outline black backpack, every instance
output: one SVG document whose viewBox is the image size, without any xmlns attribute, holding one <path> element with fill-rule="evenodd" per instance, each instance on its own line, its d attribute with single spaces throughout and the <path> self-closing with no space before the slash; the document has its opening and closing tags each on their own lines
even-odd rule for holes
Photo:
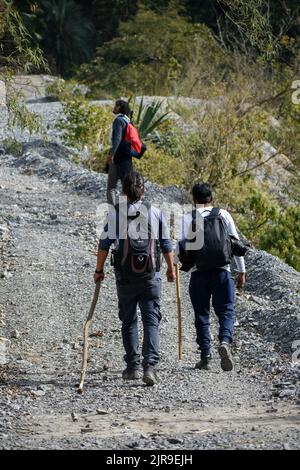
<svg viewBox="0 0 300 470">
<path fill-rule="evenodd" d="M 196 266 L 197 270 L 201 271 L 205 271 L 225 266 L 225 265 L 230 264 L 232 257 L 232 242 L 228 232 L 226 223 L 220 212 L 220 208 L 213 208 L 208 216 L 203 217 L 204 242 L 202 248 L 198 250 L 185 250 L 185 245 L 181 244 L 179 246 L 179 259 L 183 264 L 182 270 L 188 271 L 191 267 Z M 197 238 L 196 215 L 196 210 L 193 210 L 191 228 L 196 237 L 188 242 L 192 243 Z"/>
<path fill-rule="evenodd" d="M 152 238 L 151 227 L 149 212 L 151 206 L 146 203 L 142 203 L 147 209 L 148 220 L 144 222 L 147 223 L 148 238 L 142 238 L 140 237 L 136 239 L 131 238 L 128 233 L 130 222 L 138 218 L 142 214 L 138 211 L 132 216 L 127 215 L 127 226 L 126 237 L 118 240 L 118 246 L 113 252 L 113 266 L 121 275 L 122 280 L 131 281 L 140 280 L 150 280 L 154 278 L 156 272 L 160 271 L 160 250 L 159 241 Z M 118 206 L 116 206 L 116 210 L 118 211 Z"/>
</svg>

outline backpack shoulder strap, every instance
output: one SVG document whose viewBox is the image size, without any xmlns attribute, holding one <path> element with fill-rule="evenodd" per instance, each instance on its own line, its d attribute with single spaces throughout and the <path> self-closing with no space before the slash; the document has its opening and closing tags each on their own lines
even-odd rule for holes
<svg viewBox="0 0 300 470">
<path fill-rule="evenodd" d="M 214 206 L 210 213 L 209 217 L 216 217 L 220 215 L 221 214 L 220 209 L 221 208 L 215 207 Z"/>
<path fill-rule="evenodd" d="M 142 203 L 147 209 L 148 212 L 151 208 L 151 203 L 150 203 L 147 201 L 143 201 L 143 203 Z"/>
<path fill-rule="evenodd" d="M 129 216 L 128 214 L 128 219 L 133 220 L 140 216 L 140 212 L 138 209 L 137 212 L 134 214 Z M 142 202 L 142 205 L 146 207 L 147 211 L 147 212 L 149 215 L 149 211 L 151 207 L 151 204 L 148 202 Z"/>
<path fill-rule="evenodd" d="M 192 210 L 192 231 L 195 232 L 196 230 L 196 217 L 197 217 L 196 213 L 196 209 L 194 207 Z"/>
<path fill-rule="evenodd" d="M 152 236 L 151 216 L 150 212 L 151 208 L 151 203 L 147 201 L 143 201 L 142 204 L 146 207 L 147 211 L 148 225 L 148 235 L 151 240 Z"/>
<path fill-rule="evenodd" d="M 130 124 L 130 120 L 129 123 L 126 118 L 125 120 L 125 115 L 120 115 L 115 118 L 125 124 L 122 130 L 122 140 L 124 140 L 126 133 L 126 129 L 127 131 L 128 124 Z"/>
<path fill-rule="evenodd" d="M 116 116 L 115 120 L 116 119 L 119 119 L 126 123 L 127 125 L 130 121 L 131 122 L 128 116 L 127 116 L 123 114 L 121 115 Z"/>
</svg>

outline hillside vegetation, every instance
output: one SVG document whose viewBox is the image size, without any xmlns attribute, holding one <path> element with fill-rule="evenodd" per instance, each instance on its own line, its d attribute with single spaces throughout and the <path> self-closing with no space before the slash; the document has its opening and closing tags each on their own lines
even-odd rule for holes
<svg viewBox="0 0 300 470">
<path fill-rule="evenodd" d="M 241 231 L 258 246 L 279 256 L 294 267 L 300 270 L 299 231 L 300 208 L 299 172 L 300 162 L 299 146 L 300 106 L 298 102 L 299 42 L 300 34 L 298 2 L 250 0 L 246 2 L 229 0 L 207 2 L 179 1 L 110 2 L 97 0 L 90 2 L 65 1 L 64 19 L 65 31 L 55 30 L 54 6 L 59 2 L 52 0 L 36 2 L 14 1 L 28 29 L 33 44 L 42 48 L 52 71 L 60 74 L 68 81 L 55 83 L 50 92 L 63 102 L 66 119 L 59 124 L 67 144 L 80 149 L 88 148 L 89 158 L 85 163 L 90 168 L 102 172 L 109 143 L 109 131 L 112 118 L 111 109 L 99 106 L 90 100 L 113 99 L 122 96 L 135 102 L 133 97 L 147 95 L 164 97 L 173 96 L 173 100 L 163 99 L 162 109 L 171 113 L 147 138 L 148 153 L 136 166 L 149 179 L 162 185 L 177 185 L 189 191 L 195 181 L 208 181 L 214 186 L 216 203 L 231 210 Z M 47 33 L 51 24 L 57 48 Z M 77 18 L 80 8 L 83 16 L 81 25 Z M 56 18 L 64 14 L 58 8 Z M 69 39 L 62 44 L 62 34 Z M 181 95 L 192 100 L 180 100 Z M 138 107 L 137 102 L 134 106 L 137 117 Z M 113 21 L 108 22 L 109 12 Z M 77 40 L 72 43 L 72 34 Z"/>
</svg>

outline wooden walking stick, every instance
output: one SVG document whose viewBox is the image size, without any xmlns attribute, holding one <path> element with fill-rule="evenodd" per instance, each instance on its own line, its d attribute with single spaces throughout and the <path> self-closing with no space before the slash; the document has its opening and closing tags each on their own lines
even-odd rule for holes
<svg viewBox="0 0 300 470">
<path fill-rule="evenodd" d="M 177 304 L 177 308 L 178 328 L 178 348 L 179 360 L 183 359 L 182 358 L 182 325 L 181 304 L 181 295 L 179 269 L 179 264 L 176 264 L 176 284 Z"/>
<path fill-rule="evenodd" d="M 86 373 L 88 357 L 88 337 L 89 329 L 91 325 L 96 305 L 98 300 L 101 283 L 99 280 L 96 284 L 93 298 L 87 319 L 84 327 L 83 336 L 84 343 L 83 344 L 83 356 L 81 373 L 80 382 L 78 389 L 78 393 L 83 393 L 83 387 Z"/>
</svg>

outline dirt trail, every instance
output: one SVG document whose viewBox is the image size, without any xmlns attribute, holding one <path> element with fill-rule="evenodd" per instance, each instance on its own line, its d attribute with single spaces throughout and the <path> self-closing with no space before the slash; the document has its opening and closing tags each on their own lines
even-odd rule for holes
<svg viewBox="0 0 300 470">
<path fill-rule="evenodd" d="M 121 341 L 113 274 L 109 265 L 92 330 L 103 330 L 103 338 L 90 340 L 90 358 L 84 395 L 77 395 L 75 385 L 79 379 L 82 345 L 82 329 L 93 293 L 92 277 L 95 259 L 91 252 L 96 245 L 99 216 L 105 210 L 98 210 L 101 200 L 72 191 L 56 180 L 47 180 L 0 164 L 1 225 L 7 228 L 10 237 L 2 256 L 2 269 L 5 274 L 0 281 L 0 309 L 2 313 L 2 335 L 10 338 L 7 365 L 0 367 L 0 447 L 11 449 L 52 448 L 71 449 L 75 448 L 116 449 L 144 448 L 161 449 L 224 448 L 299 448 L 299 409 L 291 402 L 276 402 L 271 395 L 271 378 L 264 377 L 252 364 L 247 368 L 237 352 L 235 372 L 226 374 L 221 371 L 217 355 L 214 355 L 212 372 L 195 371 L 193 367 L 198 358 L 195 341 L 192 310 L 187 294 L 188 275 L 182 277 L 184 321 L 184 359 L 180 364 L 177 359 L 177 331 L 175 286 L 164 282 L 162 306 L 160 384 L 154 388 L 145 387 L 142 382 L 124 383 L 120 377 L 123 366 Z M 243 316 L 243 299 L 237 299 L 237 316 Z M 262 345 L 264 340 L 255 332 Z"/>
</svg>

